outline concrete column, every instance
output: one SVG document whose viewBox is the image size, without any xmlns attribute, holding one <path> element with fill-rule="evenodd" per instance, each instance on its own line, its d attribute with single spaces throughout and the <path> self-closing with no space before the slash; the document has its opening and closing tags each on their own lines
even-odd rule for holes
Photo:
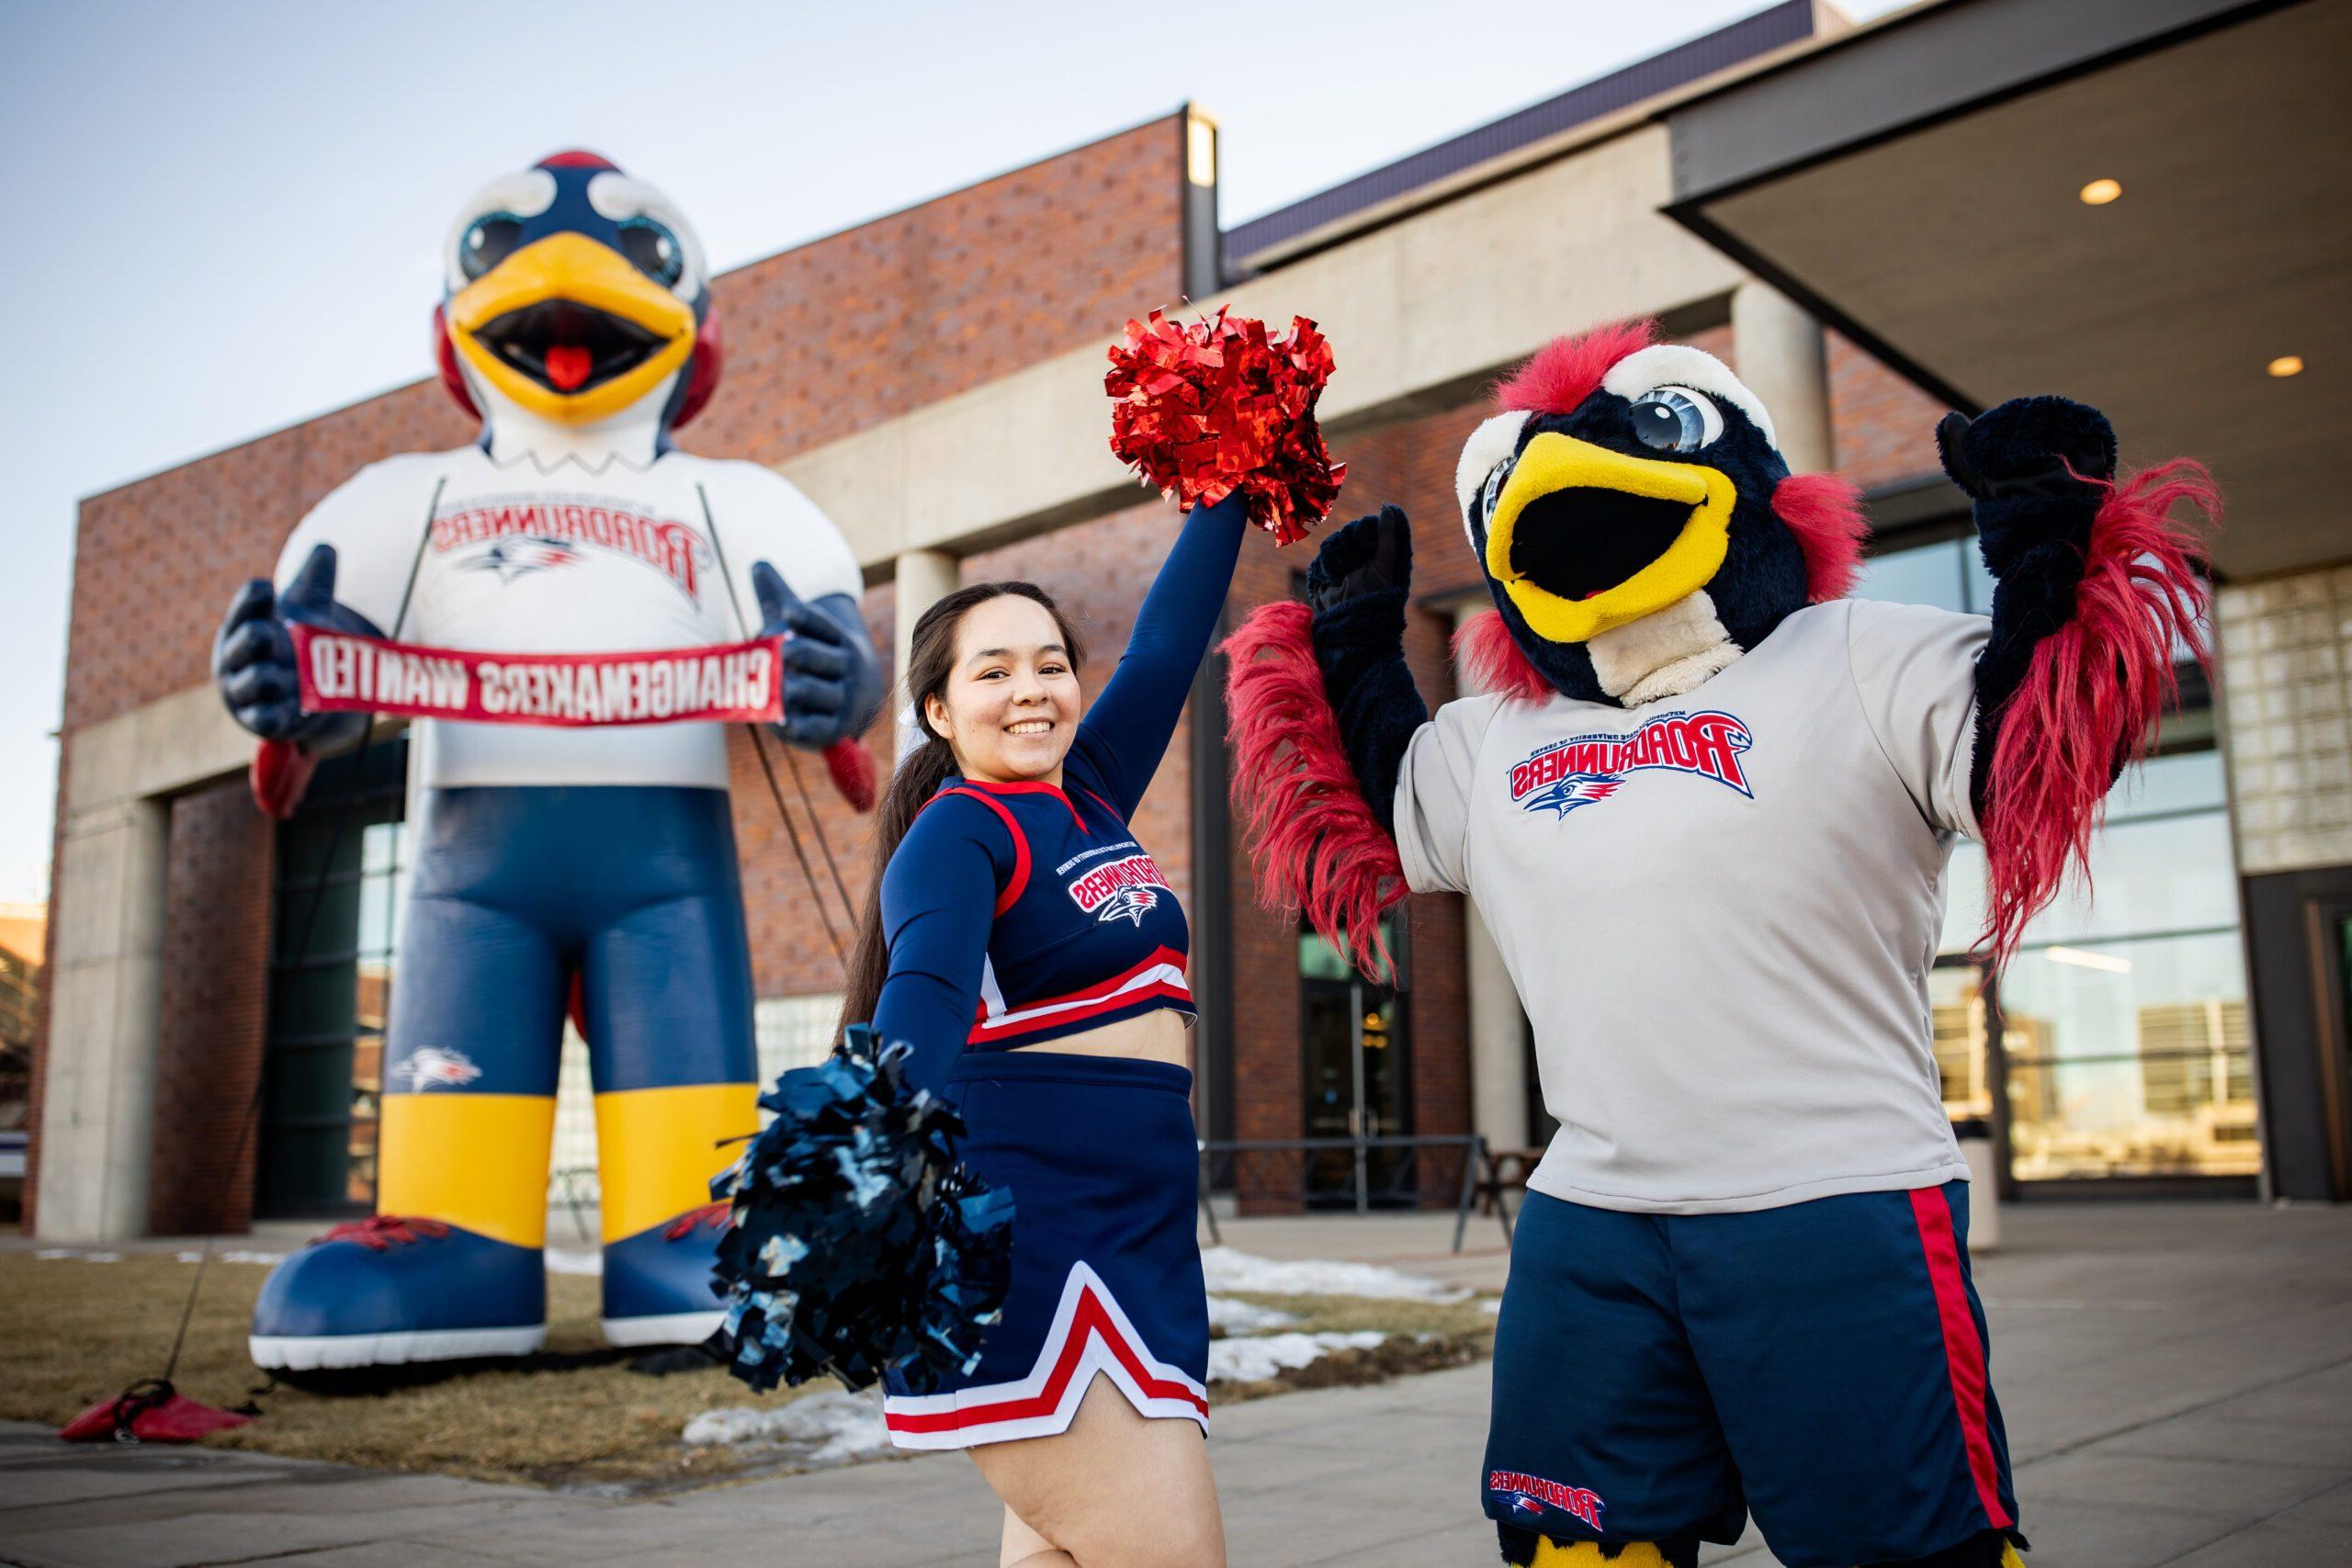
<svg viewBox="0 0 2352 1568">
<path fill-rule="evenodd" d="M 960 582 L 959 558 L 954 555 L 941 550 L 914 550 L 899 554 L 894 560 L 894 661 L 892 669 L 892 712 L 903 715 L 910 699 L 903 684 L 915 622 L 928 607 L 956 589 Z M 900 723 L 898 751 L 901 758 L 915 748 L 918 733 L 909 723 Z"/>
<path fill-rule="evenodd" d="M 1734 288 L 1731 309 L 1736 373 L 1771 413 L 1781 449 L 1793 473 L 1831 468 L 1834 459 L 1824 335 L 1819 322 L 1778 291 L 1758 279 L 1747 278 Z"/>
<path fill-rule="evenodd" d="M 146 1233 L 168 844 L 168 804 L 157 798 L 129 798 L 69 815 L 59 863 L 54 959 L 41 1138 L 38 1233 L 43 1240 L 122 1242 Z"/>
<path fill-rule="evenodd" d="M 1464 922 L 1465 989 L 1471 1052 L 1474 1128 L 1495 1149 L 1521 1148 L 1529 1143 L 1524 1010 L 1501 954 L 1475 901 L 1465 899 L 1467 918 Z M 1491 606 L 1483 594 L 1455 607 L 1457 626 Z M 1468 669 L 1457 661 L 1454 671 L 1458 693 L 1469 696 L 1480 689 Z"/>
</svg>

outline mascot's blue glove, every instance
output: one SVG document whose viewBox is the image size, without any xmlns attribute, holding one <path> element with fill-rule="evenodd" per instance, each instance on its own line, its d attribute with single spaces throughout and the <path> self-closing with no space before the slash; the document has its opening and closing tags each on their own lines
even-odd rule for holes
<svg viewBox="0 0 2352 1568">
<path fill-rule="evenodd" d="M 812 604 L 799 600 L 773 565 L 763 559 L 752 566 L 752 583 L 762 616 L 761 637 L 784 636 L 783 723 L 778 732 L 794 743 L 819 750 L 864 732 L 881 707 L 884 693 L 881 666 L 855 600 L 846 594 L 827 595 Z"/>
<path fill-rule="evenodd" d="M 243 728 L 266 740 L 299 741 L 314 750 L 358 738 L 368 721 L 366 714 L 305 714 L 301 711 L 294 647 L 286 624 L 293 621 L 374 637 L 383 635 L 370 621 L 334 600 L 337 557 L 332 545 L 318 545 L 281 595 L 267 579 L 251 579 L 234 596 L 214 641 L 213 670 L 216 685 L 232 716 Z"/>
</svg>

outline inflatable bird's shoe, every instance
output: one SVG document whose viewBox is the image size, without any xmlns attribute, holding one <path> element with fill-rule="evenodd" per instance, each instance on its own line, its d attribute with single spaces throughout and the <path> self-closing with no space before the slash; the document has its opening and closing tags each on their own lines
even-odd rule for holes
<svg viewBox="0 0 2352 1568">
<path fill-rule="evenodd" d="M 885 680 L 859 609 L 860 569 L 835 526 L 786 480 L 764 467 L 686 455 L 670 442 L 717 388 L 722 358 L 706 260 L 692 230 L 662 193 L 594 155 L 573 151 L 492 182 L 469 202 L 449 232 L 435 337 L 442 384 L 482 426 L 475 444 L 374 463 L 320 502 L 288 539 L 275 575 L 237 593 L 215 645 L 215 677 L 232 716 L 264 741 L 254 781 L 266 809 L 290 814 L 315 753 L 355 739 L 375 712 L 411 716 L 421 797 L 409 802 L 413 857 L 383 1059 L 376 1215 L 331 1232 L 277 1268 L 255 1307 L 251 1350 L 262 1367 L 292 1371 L 527 1353 L 545 1338 L 544 1234 L 560 1033 L 569 1010 L 586 1036 L 594 1073 L 602 1196 L 604 1331 L 616 1345 L 699 1341 L 720 1318 L 708 1281 L 719 1216 L 707 1203 L 728 1140 L 756 1132 L 752 976 L 727 786 L 726 720 L 758 716 L 793 744 L 843 754 L 877 711 Z"/>
<path fill-rule="evenodd" d="M 1865 529 L 1850 484 L 1788 471 L 1769 412 L 1722 362 L 1640 324 L 1554 343 L 1509 379 L 1458 459 L 1460 521 L 1495 605 L 1463 628 L 1456 652 L 1484 691 L 1428 712 L 1403 659 L 1412 547 L 1406 516 L 1392 507 L 1333 533 L 1306 574 L 1306 602 L 1263 607 L 1228 642 L 1236 780 L 1263 891 L 1378 969 L 1380 913 L 1417 889 L 1474 897 L 1532 1021 L 1544 1101 L 1562 1127 L 1531 1181 L 1500 1318 L 1483 1500 L 1510 1562 L 1691 1562 L 1701 1540 L 1736 1540 L 1748 1509 L 1786 1561 L 2000 1563 L 2021 1544 L 1965 1247 L 1967 1173 L 1939 1100 L 1926 991 L 1954 837 L 1976 838 L 1989 861 L 1987 949 L 1997 962 L 2085 853 L 2111 782 L 2151 736 L 2183 649 L 2199 656 L 2207 588 L 2174 504 L 2219 505 L 2203 468 L 2181 461 L 2118 479 L 2114 433 L 2097 411 L 2054 397 L 2021 399 L 1937 430 L 1944 469 L 1968 496 L 1996 590 L 1990 617 L 1849 599 Z"/>
</svg>

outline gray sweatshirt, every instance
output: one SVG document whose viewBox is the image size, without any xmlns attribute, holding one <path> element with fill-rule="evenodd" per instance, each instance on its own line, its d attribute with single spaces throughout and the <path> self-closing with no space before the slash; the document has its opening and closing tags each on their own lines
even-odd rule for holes
<svg viewBox="0 0 2352 1568">
<path fill-rule="evenodd" d="M 1394 803 L 1401 860 L 1413 889 L 1466 892 L 1479 907 L 1532 1020 L 1544 1103 L 1563 1125 L 1529 1184 L 1556 1198 L 1608 1209 L 1675 1213 L 1747 1212 L 1846 1192 L 1916 1189 L 1967 1177 L 1939 1096 L 1925 977 L 1936 953 L 1952 835 L 1977 831 L 1970 802 L 1975 660 L 1989 634 L 1985 618 L 1909 605 L 1842 600 L 1796 612 L 1760 644 L 1689 693 L 1629 709 L 1555 696 L 1541 703 L 1482 696 L 1448 704 L 1412 738 Z"/>
</svg>

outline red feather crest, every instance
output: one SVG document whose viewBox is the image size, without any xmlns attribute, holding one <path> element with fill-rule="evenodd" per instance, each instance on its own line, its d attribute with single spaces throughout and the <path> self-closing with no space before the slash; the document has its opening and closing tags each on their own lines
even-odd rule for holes
<svg viewBox="0 0 2352 1568">
<path fill-rule="evenodd" d="M 1657 342 L 1657 322 L 1647 319 L 1605 325 L 1584 333 L 1558 338 L 1547 344 L 1496 388 L 1496 404 L 1500 411 L 1523 411 L 1538 414 L 1566 414 L 1578 406 L 1599 387 L 1607 371 L 1620 360 Z"/>
</svg>

